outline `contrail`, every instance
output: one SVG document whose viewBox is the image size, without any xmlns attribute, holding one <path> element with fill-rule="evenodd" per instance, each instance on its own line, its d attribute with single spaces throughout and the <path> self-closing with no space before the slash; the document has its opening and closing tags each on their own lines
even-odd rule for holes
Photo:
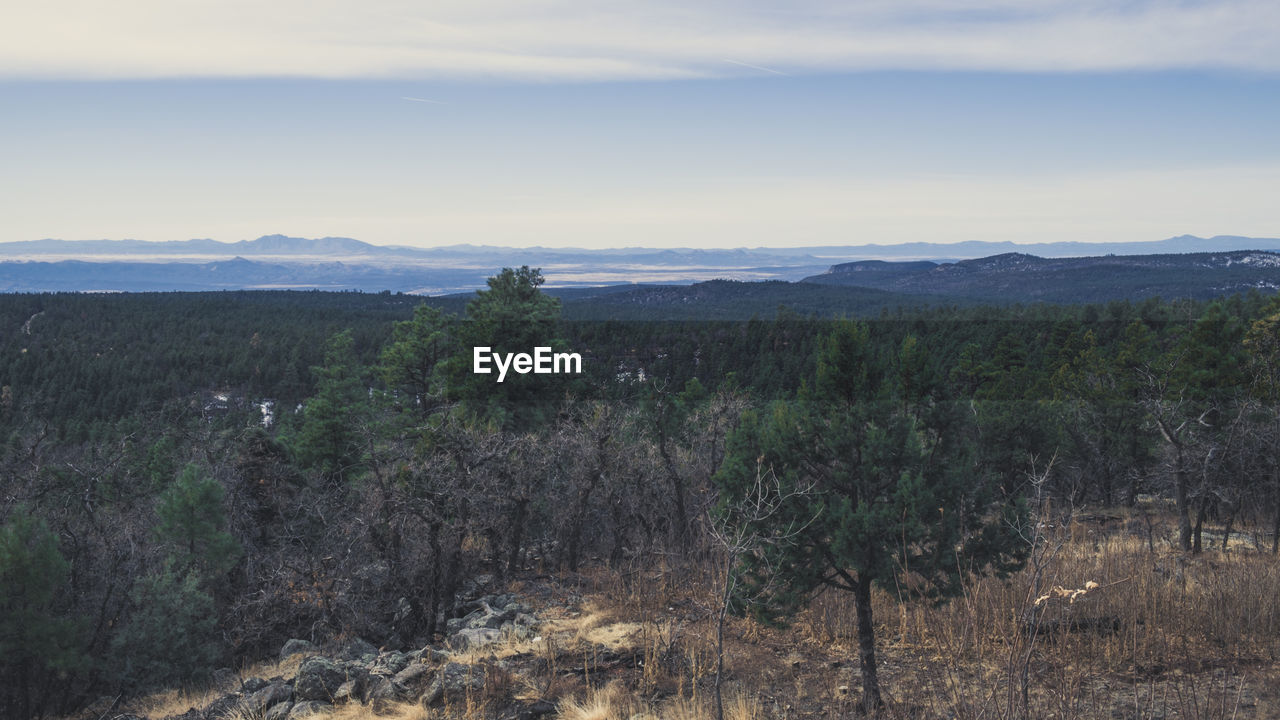
<svg viewBox="0 0 1280 720">
<path fill-rule="evenodd" d="M 788 76 L 788 73 L 769 68 L 729 59 L 722 58 L 723 61 L 729 63 L 761 71 L 783 76 Z"/>
<path fill-rule="evenodd" d="M 445 105 L 450 103 L 442 101 L 420 98 L 414 97 L 402 96 L 400 99 L 408 101 L 420 102 L 424 103 Z"/>
</svg>

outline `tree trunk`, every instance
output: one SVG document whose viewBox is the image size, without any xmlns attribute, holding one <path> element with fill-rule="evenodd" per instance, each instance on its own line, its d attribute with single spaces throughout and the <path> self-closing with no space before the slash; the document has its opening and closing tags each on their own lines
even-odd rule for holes
<svg viewBox="0 0 1280 720">
<path fill-rule="evenodd" d="M 883 706 L 877 674 L 874 633 L 871 602 L 871 580 L 860 573 L 854 586 L 857 620 L 859 650 L 863 692 L 862 708 L 867 716 L 876 717 Z"/>
<path fill-rule="evenodd" d="M 510 545 L 503 578 L 512 577 L 519 569 L 520 553 L 527 519 L 529 498 L 521 498 L 516 503 L 511 521 L 512 527 L 511 532 Z"/>
<path fill-rule="evenodd" d="M 588 509 L 591 495 L 603 476 L 603 468 L 600 468 L 592 477 L 586 486 L 580 491 L 569 519 L 567 550 L 567 564 L 570 572 L 578 572 L 581 538 Z"/>
<path fill-rule="evenodd" d="M 1179 518 L 1179 540 L 1181 549 L 1185 551 L 1191 550 L 1192 531 L 1188 495 L 1188 479 L 1184 461 L 1182 448 L 1178 446 L 1176 454 L 1175 481 L 1176 481 L 1175 494 L 1176 505 Z"/>
<path fill-rule="evenodd" d="M 660 438 L 658 450 L 665 466 L 675 502 L 675 532 L 682 553 L 687 554 L 689 550 L 688 526 L 689 522 L 686 508 L 685 487 L 684 480 L 680 475 L 665 445 L 665 437 Z"/>
<path fill-rule="evenodd" d="M 1196 518 L 1193 529 L 1193 537 L 1192 550 L 1193 554 L 1198 554 L 1202 552 L 1202 530 L 1204 521 L 1206 518 L 1206 500 L 1203 496 L 1198 503 Z"/>
<path fill-rule="evenodd" d="M 717 615 L 716 634 L 716 667 L 714 679 L 714 720 L 724 720 L 723 697 L 722 691 L 724 668 L 724 624 L 732 600 L 733 586 L 733 567 L 736 562 L 736 554 L 730 550 L 726 555 L 724 574 L 724 582 L 720 608 Z"/>
<path fill-rule="evenodd" d="M 1275 499 L 1276 507 L 1273 522 L 1273 539 L 1272 550 L 1273 554 L 1280 554 L 1280 497 Z"/>
<path fill-rule="evenodd" d="M 1273 535 L 1272 554 L 1280 554 L 1280 492 L 1278 492 L 1274 498 L 1276 505 L 1273 521 Z M 1273 473 L 1273 485 L 1280 491 L 1280 472 Z"/>
<path fill-rule="evenodd" d="M 440 538 L 441 521 L 431 523 L 428 536 L 428 543 L 432 556 L 429 587 L 430 589 L 429 602 L 425 611 L 426 634 L 429 639 L 433 639 L 437 631 L 437 616 L 441 609 L 441 598 L 443 555 Z"/>
</svg>

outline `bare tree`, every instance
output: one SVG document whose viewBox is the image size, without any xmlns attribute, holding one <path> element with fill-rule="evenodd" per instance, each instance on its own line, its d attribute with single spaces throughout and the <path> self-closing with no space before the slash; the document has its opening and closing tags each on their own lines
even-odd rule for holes
<svg viewBox="0 0 1280 720">
<path fill-rule="evenodd" d="M 739 579 L 739 561 L 749 554 L 762 562 L 756 569 L 757 574 L 763 572 L 765 584 L 754 588 L 753 597 L 768 591 L 774 578 L 767 565 L 769 554 L 760 552 L 766 546 L 779 546 L 791 543 L 817 516 L 804 523 L 775 526 L 772 521 L 782 510 L 786 504 L 811 491 L 812 486 L 784 489 L 771 468 L 767 469 L 757 462 L 756 477 L 753 485 L 731 505 L 722 505 L 707 513 L 709 535 L 723 552 L 717 574 L 718 606 L 716 610 L 716 668 L 714 679 L 715 719 L 724 719 L 722 691 L 724 672 L 724 628 L 727 615 L 738 608 L 735 603 L 751 603 L 752 597 L 742 597 Z M 768 535 L 759 533 L 759 528 L 773 528 Z"/>
</svg>

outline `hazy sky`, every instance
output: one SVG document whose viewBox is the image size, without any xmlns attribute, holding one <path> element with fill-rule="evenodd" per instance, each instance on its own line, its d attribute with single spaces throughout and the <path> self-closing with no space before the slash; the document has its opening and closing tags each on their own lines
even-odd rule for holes
<svg viewBox="0 0 1280 720">
<path fill-rule="evenodd" d="M 349 236 L 380 244 L 622 245 L 724 247 L 980 240 L 1154 240 L 1181 234 L 1280 235 L 1280 2 L 1259 1 L 875 0 L 868 2 L 700 2 L 696 10 L 665 2 L 491 2 L 122 0 L 114 3 L 49 1 L 8 8 L 0 37 L 0 241 L 44 238 L 247 239 L 270 233 Z"/>
</svg>

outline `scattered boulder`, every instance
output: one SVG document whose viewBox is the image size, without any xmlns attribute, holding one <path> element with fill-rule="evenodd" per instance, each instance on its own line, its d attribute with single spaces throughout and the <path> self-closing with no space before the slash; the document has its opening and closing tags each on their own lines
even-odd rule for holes
<svg viewBox="0 0 1280 720">
<path fill-rule="evenodd" d="M 299 668 L 294 684 L 294 698 L 299 701 L 322 701 L 327 702 L 332 699 L 341 685 L 348 680 L 346 668 L 334 660 L 320 656 L 316 656 L 306 659 Z"/>
<path fill-rule="evenodd" d="M 451 653 L 445 650 L 428 647 L 421 650 L 421 656 L 424 662 L 428 661 L 432 663 L 439 664 L 445 663 L 450 661 L 452 657 Z"/>
<path fill-rule="evenodd" d="M 409 654 L 392 651 L 382 653 L 369 668 L 371 674 L 393 676 L 404 670 L 417 658 Z"/>
<path fill-rule="evenodd" d="M 417 695 L 428 685 L 432 676 L 431 668 L 423 663 L 417 663 L 407 667 L 393 677 L 392 682 L 407 690 L 410 695 Z"/>
<path fill-rule="evenodd" d="M 314 643 L 300 638 L 289 639 L 279 651 L 282 660 L 298 655 L 305 655 L 293 679 L 253 677 L 233 682 L 225 672 L 220 672 L 216 680 L 238 690 L 225 694 L 202 711 L 195 708 L 167 720 L 228 720 L 242 716 L 273 720 L 290 720 L 334 712 L 334 704 L 367 704 L 375 715 L 392 710 L 395 704 L 417 699 L 424 707 L 467 700 L 484 692 L 496 674 L 505 679 L 504 665 L 465 664 L 454 660 L 454 652 L 484 647 L 498 643 L 505 637 L 527 637 L 539 623 L 529 607 L 510 594 L 479 594 L 493 579 L 480 575 L 472 584 L 470 597 L 459 596 L 459 607 L 469 611 L 465 617 L 449 619 L 448 650 L 429 646 L 409 652 L 381 651 L 363 639 L 355 638 L 336 646 L 333 655 L 324 655 Z M 510 705 L 511 720 L 534 720 L 555 711 L 552 705 Z M 146 720 L 123 714 L 114 720 Z M 409 601 L 403 599 L 398 610 L 403 615 Z"/>
<path fill-rule="evenodd" d="M 334 704 L 345 704 L 354 702 L 358 703 L 362 701 L 364 683 L 354 679 L 349 679 L 340 686 L 334 694 L 333 701 Z"/>
<path fill-rule="evenodd" d="M 478 695 L 485 687 L 488 673 L 485 667 L 478 665 L 468 665 L 450 662 L 440 668 L 428 689 L 420 698 L 422 706 L 431 706 L 446 702 L 457 702 L 465 700 L 469 696 Z"/>
<path fill-rule="evenodd" d="M 253 715 L 263 715 L 269 709 L 275 706 L 293 700 L 293 689 L 288 685 L 282 682 L 270 683 L 249 695 L 243 701 L 241 706 Z"/>
<path fill-rule="evenodd" d="M 315 654 L 319 652 L 318 647 L 309 641 L 302 639 L 295 638 L 286 641 L 280 652 L 280 660 L 284 660 L 296 654 Z"/>
<path fill-rule="evenodd" d="M 408 691 L 402 686 L 385 677 L 377 676 L 372 676 L 366 695 L 366 702 L 374 714 L 382 714 L 391 710 L 394 704 L 405 701 L 409 699 Z"/>
<path fill-rule="evenodd" d="M 340 652 L 340 659 L 356 661 L 376 658 L 379 654 L 378 648 L 366 641 L 360 638 L 355 638 L 344 643 Z"/>
<path fill-rule="evenodd" d="M 458 650 L 463 650 L 482 647 L 496 643 L 501 640 L 502 634 L 498 629 L 483 628 L 471 628 L 460 630 L 449 639 L 450 646 Z"/>
<path fill-rule="evenodd" d="M 242 682 L 240 688 L 241 694 L 249 695 L 269 686 L 271 682 L 265 679 L 257 677 L 252 677 Z"/>
<path fill-rule="evenodd" d="M 223 696 L 209 704 L 204 710 L 203 715 L 205 720 L 225 720 L 231 718 L 239 712 L 243 701 L 243 696 L 239 693 L 232 693 Z"/>
<path fill-rule="evenodd" d="M 333 710 L 332 705 L 323 702 L 315 701 L 303 701 L 292 706 L 287 717 L 288 720 L 316 715 L 328 714 Z"/>
</svg>

